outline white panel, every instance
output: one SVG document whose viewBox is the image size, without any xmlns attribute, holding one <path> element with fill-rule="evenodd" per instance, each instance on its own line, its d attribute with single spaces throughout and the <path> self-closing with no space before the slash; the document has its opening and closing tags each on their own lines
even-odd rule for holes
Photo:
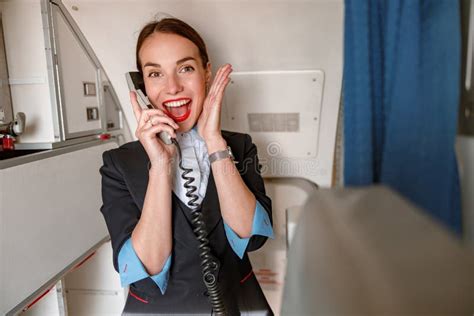
<svg viewBox="0 0 474 316">
<path fill-rule="evenodd" d="M 58 295 L 56 286 L 53 286 L 42 298 L 35 303 L 26 311 L 21 314 L 21 316 L 61 316 L 60 309 L 58 302 L 57 295 Z"/>
<path fill-rule="evenodd" d="M 470 136 L 457 136 L 456 148 L 458 153 L 460 177 L 461 177 L 462 199 L 463 223 L 465 240 L 470 248 L 474 250 L 474 194 L 473 196 L 474 188 L 474 137 Z"/>
<path fill-rule="evenodd" d="M 288 253 L 288 265 L 285 282 L 282 315 L 470 315 L 474 309 L 474 256 L 460 242 L 457 237 L 436 221 L 395 192 L 382 185 L 340 190 L 315 190 L 305 203 L 295 236 Z"/>
<path fill-rule="evenodd" d="M 305 201 L 315 188 L 310 182 L 302 179 L 265 179 L 265 185 L 267 194 L 272 200 L 272 211 L 274 235 L 275 239 L 268 239 L 264 246 L 256 251 L 249 253 L 249 257 L 252 263 L 253 270 L 257 278 L 270 305 L 276 316 L 280 315 L 281 304 L 287 258 L 287 220 L 286 215 L 290 209 L 304 205 Z"/>
<path fill-rule="evenodd" d="M 285 71 L 244 73 L 238 72 L 232 74 L 232 80 L 226 91 L 223 112 L 229 129 L 252 134 L 254 142 L 260 150 L 259 157 L 266 164 L 272 157 L 297 158 L 315 158 L 318 150 L 319 126 L 324 76 L 323 72 L 318 70 L 311 71 Z M 295 132 L 257 132 L 251 133 L 248 116 L 249 113 L 299 113 L 299 129 Z M 278 170 L 270 170 L 272 176 L 288 176 L 288 174 L 280 174 Z"/>
<path fill-rule="evenodd" d="M 103 104 L 106 111 L 106 126 L 108 130 L 116 129 L 121 127 L 121 121 L 120 104 L 118 104 L 118 100 L 116 99 L 115 92 L 112 88 L 112 86 L 109 79 L 105 73 L 101 71 L 101 78 L 102 100 Z"/>
<path fill-rule="evenodd" d="M 139 1 L 117 0 L 64 0 L 65 5 L 78 24 L 106 70 L 122 104 L 133 135 L 136 128 L 136 120 L 130 105 L 128 91 L 123 74 L 127 71 L 135 69 L 135 45 L 140 28 L 159 12 L 166 12 L 184 20 L 196 28 L 206 41 L 214 71 L 224 63 L 231 63 L 236 72 L 249 71 L 320 69 L 324 71 L 325 77 L 319 132 L 319 151 L 316 159 L 308 160 L 300 169 L 309 168 L 310 180 L 322 186 L 330 186 L 332 182 L 334 148 L 341 89 L 343 52 L 343 0 L 299 0 L 271 1 L 267 0 L 251 1 L 238 0 L 228 1 L 209 0 L 203 1 L 191 0 L 179 1 L 147 0 Z M 290 174 L 294 176 L 305 176 L 304 171 Z M 106 16 L 108 22 L 103 24 Z"/>
<path fill-rule="evenodd" d="M 125 294 L 125 290 L 121 287 L 119 275 L 113 268 L 111 243 L 107 242 L 97 250 L 94 256 L 76 270 L 70 272 L 65 279 L 65 283 L 67 291 L 67 298 L 69 315 L 78 316 L 83 316 L 120 315 L 124 306 L 126 298 Z"/>
<path fill-rule="evenodd" d="M 10 77 L 8 81 L 9 84 L 12 85 L 20 85 L 39 84 L 43 84 L 47 82 L 47 80 L 45 77 L 41 77 L 35 78 L 37 77 L 19 78 L 12 78 Z"/>
<path fill-rule="evenodd" d="M 1 205 L 0 214 L 1 232 L 0 239 L 2 254 L 0 259 L 3 304 L 0 308 L 0 315 L 10 310 L 108 235 L 104 220 L 99 210 L 101 205 L 101 194 L 99 169 L 102 164 L 101 153 L 105 150 L 116 147 L 116 143 L 110 142 L 105 144 L 5 169 L 0 170 Z"/>
<path fill-rule="evenodd" d="M 26 129 L 24 134 L 17 139 L 21 142 L 54 142 L 54 134 L 51 103 L 47 69 L 40 1 L 36 0 L 7 0 L 1 3 L 1 10 L 4 27 L 5 44 L 9 76 L 15 84 L 19 79 L 22 84 L 11 85 L 12 105 L 14 112 L 24 112 L 26 116 Z"/>
<path fill-rule="evenodd" d="M 98 102 L 98 88 L 95 89 L 95 95 L 89 96 L 85 96 L 83 82 L 89 82 L 97 87 L 97 71 L 96 67 L 81 45 L 57 7 L 53 5 L 53 12 L 56 24 L 54 28 L 57 36 L 56 40 L 61 78 L 61 88 L 63 104 L 66 115 L 66 133 L 70 134 L 92 130 L 101 129 L 101 119 L 88 121 L 86 109 L 89 107 L 99 107 Z"/>
<path fill-rule="evenodd" d="M 8 76 L 6 57 L 5 52 L 3 32 L 3 24 L 1 20 L 1 3 L 0 6 L 0 123 L 10 122 L 13 118 L 11 103 L 11 98 Z"/>
</svg>

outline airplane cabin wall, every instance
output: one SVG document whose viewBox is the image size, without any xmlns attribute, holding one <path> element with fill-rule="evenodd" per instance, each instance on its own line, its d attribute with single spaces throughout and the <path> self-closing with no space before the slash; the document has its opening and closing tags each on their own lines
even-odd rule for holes
<svg viewBox="0 0 474 316">
<path fill-rule="evenodd" d="M 308 179 L 324 187 L 332 186 L 333 166 L 336 130 L 341 91 L 343 51 L 343 0 L 281 1 L 196 1 L 192 0 L 180 1 L 132 1 L 65 0 L 63 2 L 91 45 L 108 74 L 121 102 L 132 132 L 136 130 L 136 120 L 129 102 L 128 91 L 124 77 L 124 73 L 135 69 L 135 46 L 139 31 L 144 24 L 154 19 L 158 12 L 168 13 L 189 23 L 199 31 L 206 42 L 214 72 L 223 63 L 232 63 L 235 72 L 288 71 L 321 70 L 324 74 L 319 125 L 316 135 L 307 134 L 293 143 L 295 150 L 317 141 L 317 154 L 306 157 L 289 157 L 291 162 L 304 163 L 311 159 L 310 170 L 301 170 L 292 176 L 305 177 L 312 172 Z M 277 104 L 275 112 L 297 112 L 305 106 L 300 104 Z M 258 146 L 259 152 L 263 153 L 270 149 Z M 223 117 L 223 129 L 228 122 Z M 274 74 L 273 81 L 278 80 L 278 74 Z M 275 89 L 272 93 L 278 95 L 279 91 Z M 297 100 L 299 90 L 294 92 Z M 245 132 L 244 126 L 239 130 Z"/>
</svg>

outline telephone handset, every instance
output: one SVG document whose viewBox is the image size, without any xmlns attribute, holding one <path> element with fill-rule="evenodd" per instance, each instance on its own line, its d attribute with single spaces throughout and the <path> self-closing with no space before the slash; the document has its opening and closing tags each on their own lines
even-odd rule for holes
<svg viewBox="0 0 474 316">
<path fill-rule="evenodd" d="M 145 89 L 144 85 L 143 76 L 138 72 L 128 72 L 125 74 L 129 90 L 135 92 L 137 97 L 137 101 L 142 108 L 147 107 L 150 109 L 154 109 L 145 93 Z M 170 136 L 167 132 L 164 131 L 157 134 L 157 135 L 165 144 L 169 145 L 173 143 Z"/>
<path fill-rule="evenodd" d="M 182 155 L 181 149 L 176 139 L 172 139 L 168 133 L 163 131 L 156 135 L 166 144 L 174 144 L 177 149 L 179 161 L 179 167 L 183 172 L 180 177 L 185 180 L 184 187 L 187 191 L 186 196 L 190 199 L 187 204 L 191 210 L 193 230 L 197 239 L 200 243 L 199 250 L 199 255 L 201 259 L 201 264 L 203 277 L 203 281 L 207 288 L 210 302 L 212 306 L 214 315 L 226 315 L 225 307 L 219 285 L 217 281 L 220 264 L 218 259 L 212 255 L 209 243 L 207 228 L 204 223 L 200 205 L 196 202 L 199 198 L 195 192 L 197 188 L 191 184 L 196 179 L 189 175 L 193 170 L 183 166 Z M 138 104 L 142 107 L 154 108 L 145 93 L 143 77 L 139 72 L 128 72 L 125 74 L 127 82 L 130 91 L 136 92 Z"/>
</svg>

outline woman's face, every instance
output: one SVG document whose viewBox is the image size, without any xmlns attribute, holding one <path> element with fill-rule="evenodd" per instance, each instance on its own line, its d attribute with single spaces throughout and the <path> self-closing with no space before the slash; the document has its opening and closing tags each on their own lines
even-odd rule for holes
<svg viewBox="0 0 474 316">
<path fill-rule="evenodd" d="M 210 78 L 210 64 L 205 68 L 203 67 L 198 48 L 193 42 L 179 35 L 155 32 L 144 41 L 139 53 L 147 96 L 154 107 L 162 110 L 180 126 L 177 131 L 185 132 L 191 129 L 198 119 L 201 113 L 206 94 L 206 84 Z"/>
</svg>

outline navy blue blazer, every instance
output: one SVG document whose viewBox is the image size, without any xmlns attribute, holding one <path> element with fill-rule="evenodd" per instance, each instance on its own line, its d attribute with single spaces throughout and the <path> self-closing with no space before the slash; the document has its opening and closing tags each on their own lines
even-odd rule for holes
<svg viewBox="0 0 474 316">
<path fill-rule="evenodd" d="M 191 223 L 191 210 L 171 191 L 172 196 L 173 234 L 172 262 L 167 290 L 163 295 L 156 284 L 149 277 L 131 284 L 124 313 L 150 313 L 155 314 L 178 313 L 196 313 L 211 314 L 211 306 L 208 300 L 206 288 L 202 281 L 202 277 L 198 247 L 199 243 L 194 235 Z M 99 169 L 102 176 L 102 192 L 103 204 L 100 210 L 104 217 L 110 234 L 113 251 L 113 266 L 118 271 L 118 254 L 123 244 L 131 235 L 140 217 L 148 182 L 148 155 L 139 141 L 134 141 L 103 153 L 103 166 Z M 226 237 L 213 175 L 211 169 L 206 193 L 201 208 L 208 231 L 208 236 L 213 254 L 219 259 L 221 266 L 218 279 L 225 303 L 229 315 L 239 315 L 248 311 L 261 311 L 264 316 L 273 314 L 253 273 L 247 254 L 241 259 L 234 253 Z M 222 135 L 234 154 L 239 172 L 243 180 L 272 220 L 271 200 L 266 194 L 257 155 L 257 149 L 249 135 L 235 132 L 222 131 Z M 261 247 L 268 237 L 253 235 L 246 250 L 251 252 Z"/>
</svg>

